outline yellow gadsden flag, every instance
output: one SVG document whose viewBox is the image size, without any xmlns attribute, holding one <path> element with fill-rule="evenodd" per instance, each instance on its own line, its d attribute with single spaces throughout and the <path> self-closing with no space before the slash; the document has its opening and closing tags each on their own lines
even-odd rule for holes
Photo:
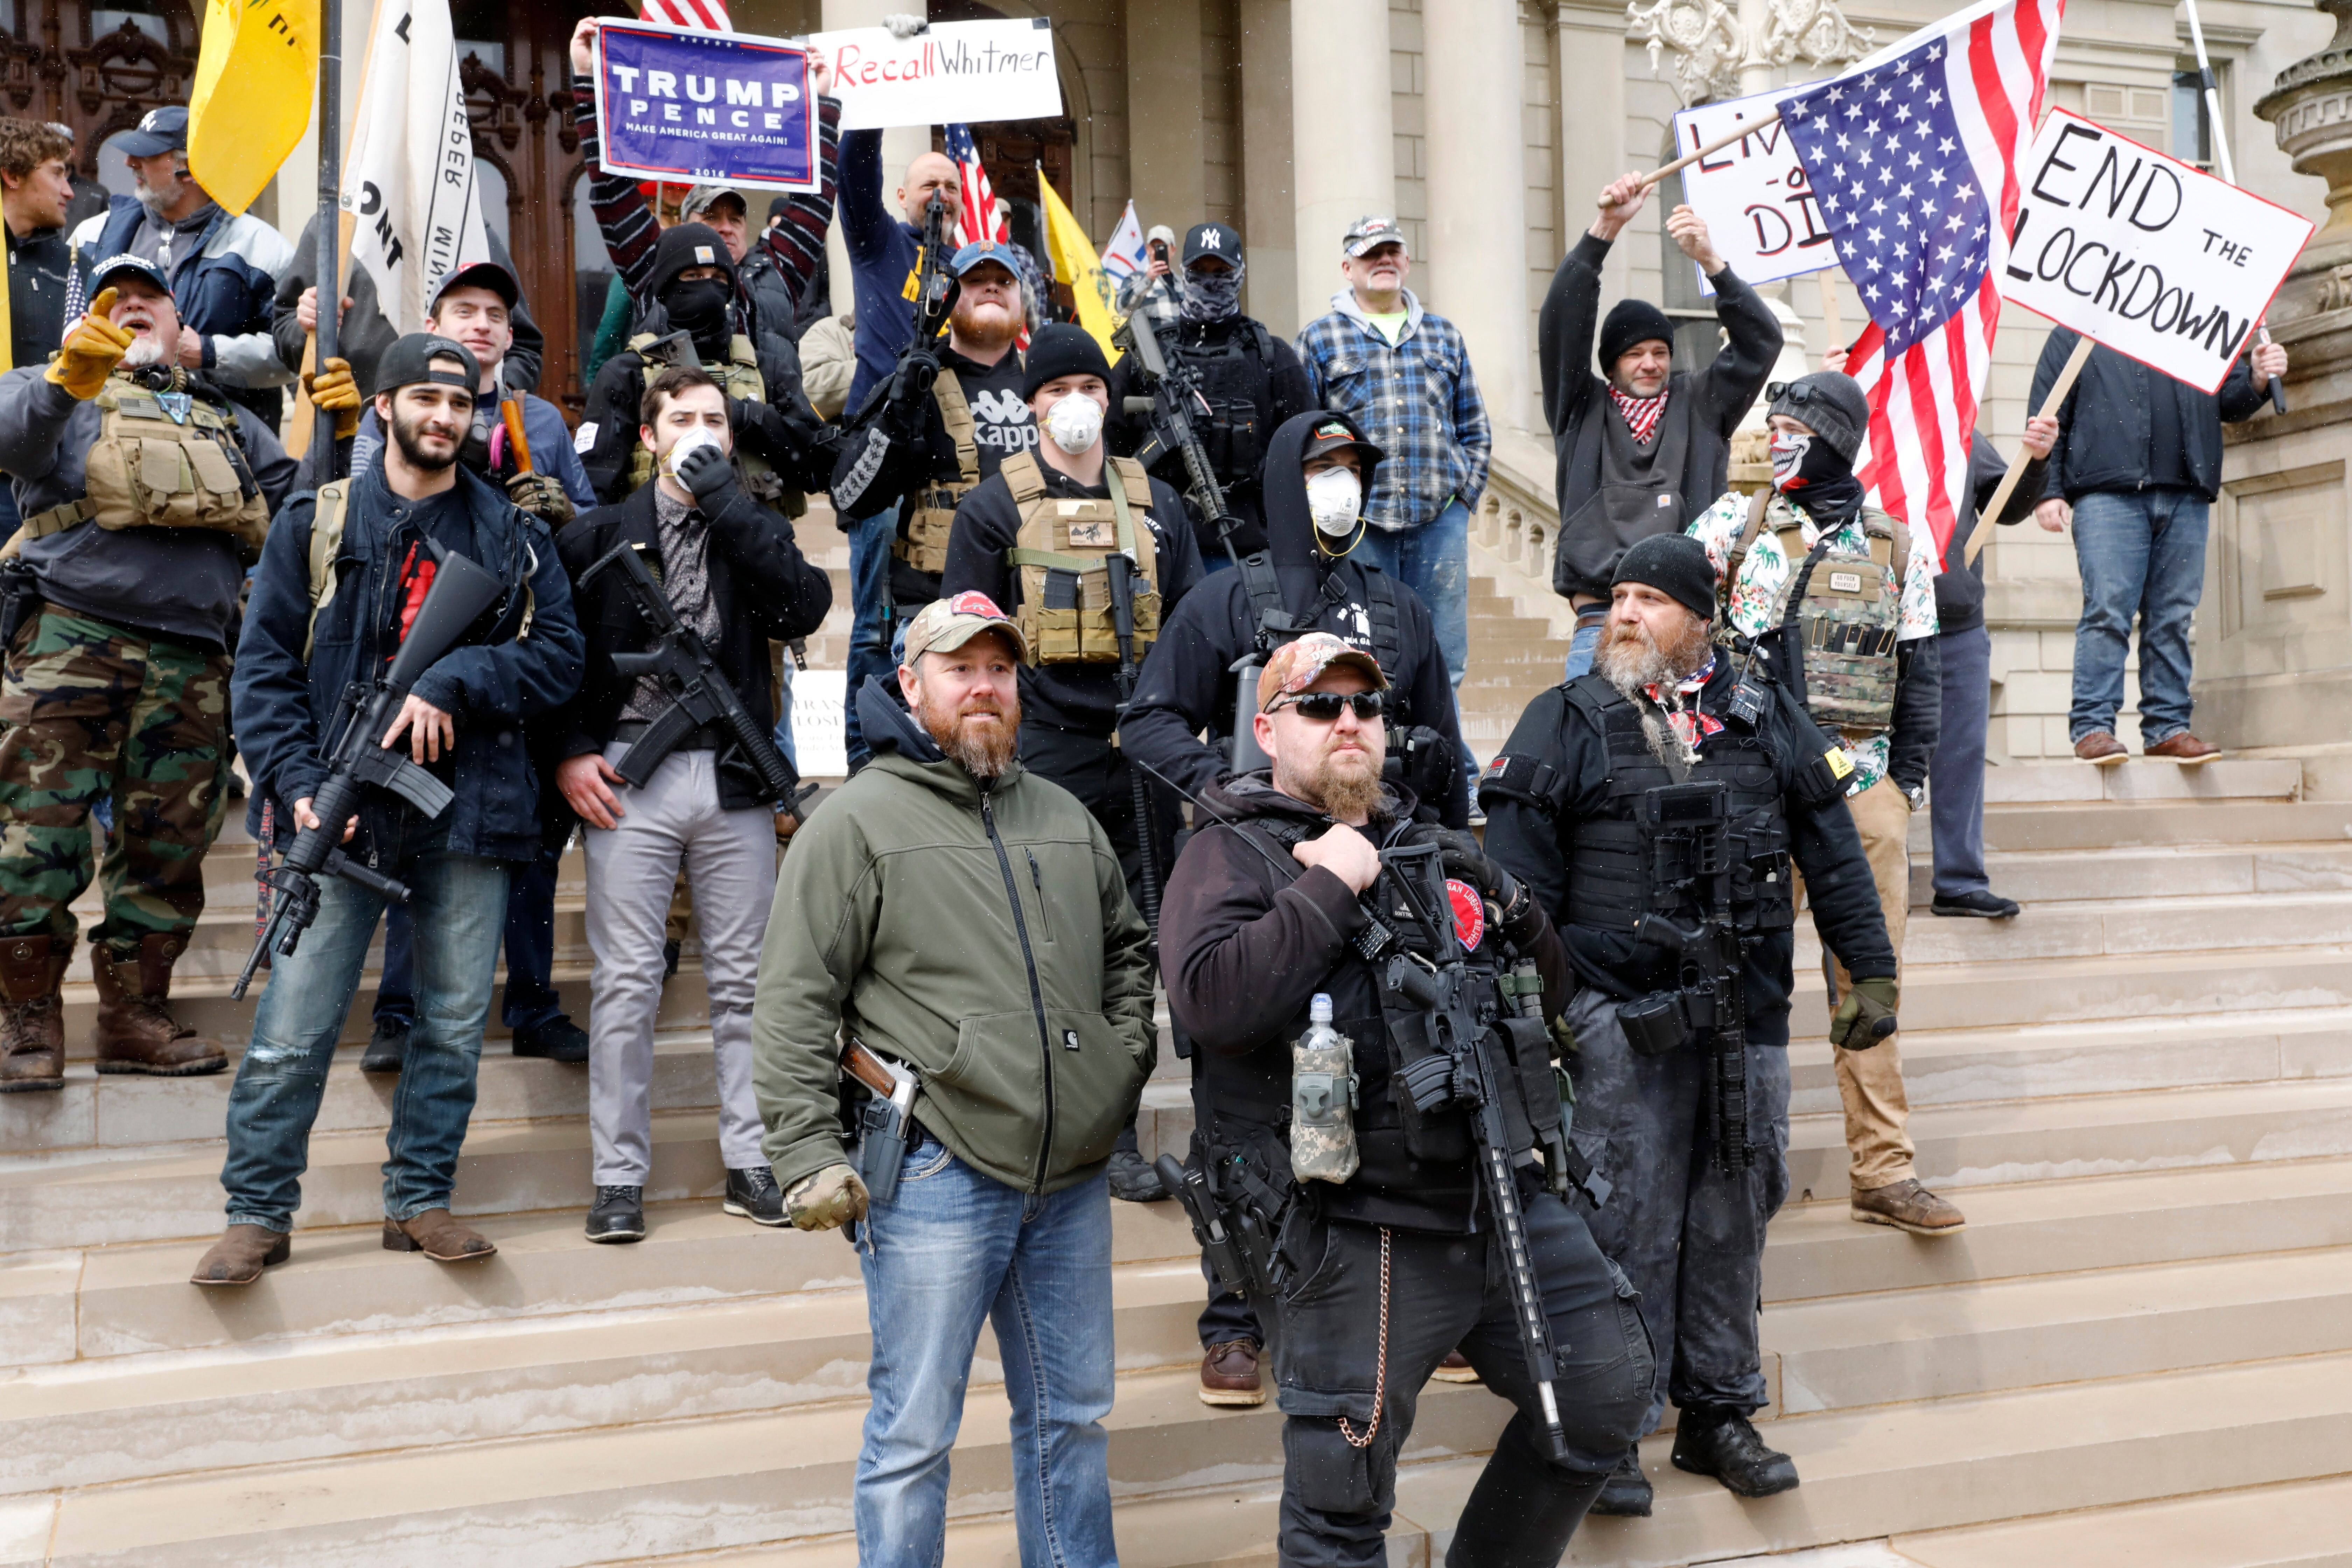
<svg viewBox="0 0 2352 1568">
<path fill-rule="evenodd" d="M 301 141 L 312 115 L 318 64 L 318 0 L 208 0 L 189 110 L 187 142 L 190 171 L 213 198 L 230 213 L 244 213 Z"/>
<path fill-rule="evenodd" d="M 1115 363 L 1120 355 L 1111 340 L 1119 320 L 1114 310 L 1114 289 L 1089 238 L 1041 171 L 1038 183 L 1046 215 L 1048 245 L 1056 279 L 1072 288 L 1080 325 L 1100 343 L 1108 359 Z"/>
</svg>

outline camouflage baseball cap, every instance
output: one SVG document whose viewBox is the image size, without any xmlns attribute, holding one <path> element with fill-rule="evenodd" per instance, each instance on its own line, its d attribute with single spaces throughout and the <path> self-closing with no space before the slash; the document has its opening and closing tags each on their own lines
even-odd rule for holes
<svg viewBox="0 0 2352 1568">
<path fill-rule="evenodd" d="M 952 652 L 982 630 L 999 630 L 1010 639 L 1017 657 L 1026 661 L 1027 645 L 1014 621 L 986 595 L 973 590 L 927 604 L 908 626 L 904 646 L 905 663 L 911 667 L 923 652 Z"/>
<path fill-rule="evenodd" d="M 1373 681 L 1375 689 L 1386 690 L 1390 684 L 1373 655 L 1355 647 L 1330 633 L 1315 631 L 1277 648 L 1268 659 L 1261 676 L 1259 692 L 1262 711 L 1268 710 L 1276 697 L 1301 692 L 1333 665 L 1345 665 L 1360 670 Z"/>
</svg>

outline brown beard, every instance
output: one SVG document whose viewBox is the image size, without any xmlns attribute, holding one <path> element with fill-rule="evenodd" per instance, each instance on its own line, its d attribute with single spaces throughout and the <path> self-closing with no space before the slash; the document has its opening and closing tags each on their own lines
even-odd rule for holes
<svg viewBox="0 0 2352 1568">
<path fill-rule="evenodd" d="M 1346 821 L 1358 816 L 1369 816 L 1383 801 L 1382 767 L 1384 746 L 1366 746 L 1367 772 L 1339 769 L 1330 754 L 1318 752 L 1310 769 L 1297 773 L 1277 762 L 1275 781 L 1281 792 L 1317 806 L 1336 820 Z"/>
<path fill-rule="evenodd" d="M 960 302 L 951 315 L 950 322 L 954 336 L 972 346 L 983 350 L 998 349 L 1013 342 L 1019 324 L 1017 312 L 1006 309 L 984 318 L 977 317 L 965 304 Z"/>
<path fill-rule="evenodd" d="M 1020 710 L 1017 694 L 1008 707 L 1001 707 L 992 696 L 969 696 L 954 712 L 946 711 L 943 704 L 934 702 L 927 689 L 919 689 L 916 717 L 944 753 L 980 783 L 989 784 L 1004 774 L 1017 751 Z M 1002 714 L 1002 722 L 991 728 L 975 728 L 964 722 L 970 716 L 983 713 Z"/>
</svg>

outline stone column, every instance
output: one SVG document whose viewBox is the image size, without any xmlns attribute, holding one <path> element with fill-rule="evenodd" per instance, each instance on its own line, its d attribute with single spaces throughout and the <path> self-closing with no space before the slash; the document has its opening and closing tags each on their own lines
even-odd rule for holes
<svg viewBox="0 0 2352 1568">
<path fill-rule="evenodd" d="M 1423 53 L 1429 172 L 1427 239 L 1430 288 L 1423 301 L 1462 328 L 1490 417 L 1501 427 L 1524 426 L 1529 417 L 1524 405 L 1530 328 L 1527 295 L 1525 134 L 1522 123 L 1522 40 L 1515 0 L 1458 0 L 1426 16 Z"/>
<path fill-rule="evenodd" d="M 1301 325 L 1325 313 L 1329 294 L 1339 285 L 1339 242 L 1349 224 L 1360 216 L 1394 212 L 1394 158 L 1389 19 L 1386 0 L 1291 0 L 1292 137 L 1298 319 Z"/>
<path fill-rule="evenodd" d="M 1589 228 L 1596 215 L 1591 197 L 1630 166 L 1626 142 L 1626 18 L 1623 5 L 1562 0 L 1557 11 L 1560 90 L 1559 124 L 1564 226 L 1559 240 L 1563 256 Z M 1603 269 L 1604 297 L 1613 300 L 1628 292 L 1630 237 L 1620 237 Z"/>
<path fill-rule="evenodd" d="M 1202 99 L 1203 52 L 1200 0 L 1127 0 L 1125 10 L 1129 127 L 1129 190 L 1143 225 L 1166 224 L 1179 237 L 1206 216 Z"/>
<path fill-rule="evenodd" d="M 1291 0 L 1238 0 L 1241 68 L 1240 124 L 1243 195 L 1241 224 L 1247 262 L 1244 308 L 1281 338 L 1294 337 L 1300 323 L 1292 167 Z"/>
<path fill-rule="evenodd" d="M 928 15 L 927 0 L 822 0 L 821 31 L 879 26 L 884 16 L 892 14 Z M 883 132 L 882 200 L 895 211 L 894 193 L 901 184 L 906 167 L 913 159 L 932 147 L 929 126 L 891 128 Z M 838 218 L 828 229 L 827 238 L 832 300 L 836 311 L 846 312 L 854 308 L 854 280 Z"/>
</svg>

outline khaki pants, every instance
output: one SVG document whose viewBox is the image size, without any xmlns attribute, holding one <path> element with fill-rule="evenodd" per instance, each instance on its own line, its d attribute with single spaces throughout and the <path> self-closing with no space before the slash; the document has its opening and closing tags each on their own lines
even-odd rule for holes
<svg viewBox="0 0 2352 1568">
<path fill-rule="evenodd" d="M 1914 1177 L 1914 1148 L 1907 1131 L 1908 1106 L 1902 1078 L 1898 1035 L 1860 1052 L 1833 1048 L 1834 1067 L 1843 1110 L 1852 1188 L 1860 1190 L 1882 1187 Z M 1847 800 L 1878 890 L 1890 943 L 1900 959 L 1909 900 L 1908 801 L 1892 781 L 1884 778 L 1866 791 Z M 1835 965 L 1838 1001 L 1842 1002 L 1852 980 L 1844 965 Z M 1800 909 L 1805 904 L 1801 877 L 1797 889 Z"/>
</svg>

